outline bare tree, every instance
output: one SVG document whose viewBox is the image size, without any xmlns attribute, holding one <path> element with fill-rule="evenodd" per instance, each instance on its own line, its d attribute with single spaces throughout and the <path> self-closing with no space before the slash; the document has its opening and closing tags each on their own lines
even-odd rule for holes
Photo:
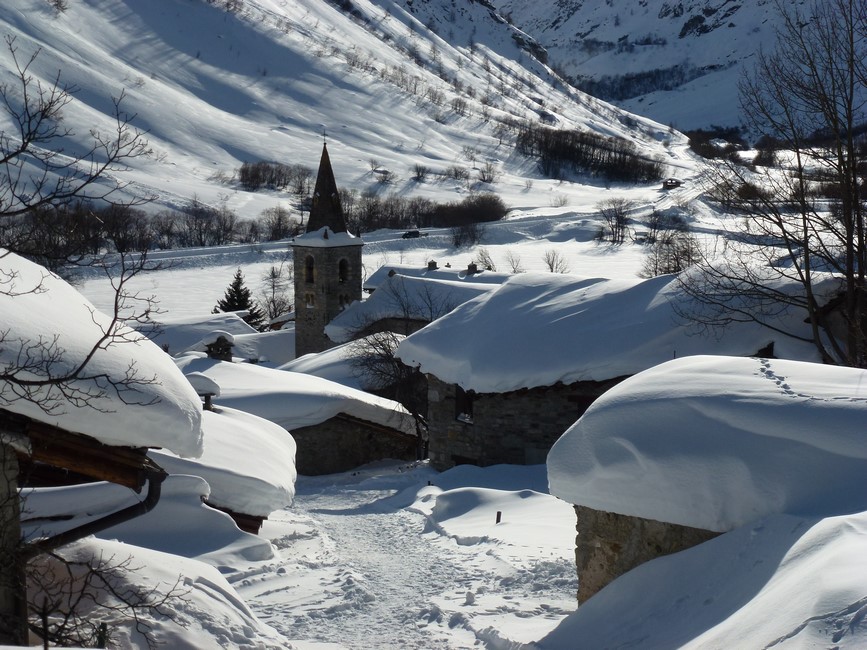
<svg viewBox="0 0 867 650">
<path fill-rule="evenodd" d="M 389 305 L 384 305 L 385 311 L 392 315 L 386 323 L 361 321 L 355 329 L 352 346 L 352 358 L 357 374 L 374 391 L 403 405 L 414 419 L 420 444 L 419 457 L 425 457 L 427 402 L 427 381 L 418 368 L 407 366 L 395 354 L 398 346 L 405 336 L 451 311 L 458 305 L 448 288 L 427 282 L 410 289 L 404 277 L 396 275 L 376 291 L 385 293 Z"/>
<path fill-rule="evenodd" d="M 867 329 L 865 325 L 865 274 L 867 270 L 864 181 L 867 153 L 860 130 L 867 119 L 867 63 L 867 24 L 863 2 L 856 0 L 825 0 L 805 9 L 777 1 L 782 20 L 774 53 L 761 53 L 751 74 L 744 77 L 740 86 L 742 108 L 751 126 L 786 150 L 787 169 L 759 167 L 754 172 L 731 161 L 718 162 L 708 173 L 718 197 L 745 215 L 740 228 L 728 234 L 724 252 L 726 264 L 707 259 L 698 272 L 685 275 L 683 286 L 696 300 L 696 309 L 689 316 L 703 322 L 750 319 L 767 324 L 769 317 L 788 307 L 803 310 L 812 329 L 810 338 L 825 362 L 867 367 Z M 835 296 L 829 296 L 825 290 L 831 276 L 839 281 Z M 834 318 L 842 319 L 842 331 L 831 331 Z M 796 291 L 779 291 L 781 284 L 800 288 Z"/>
<path fill-rule="evenodd" d="M 12 56 L 14 83 L 0 85 L 0 101 L 14 130 L 0 132 L 0 217 L 22 215 L 40 207 L 61 205 L 76 199 L 89 201 L 110 200 L 128 185 L 111 173 L 125 169 L 127 160 L 151 153 L 144 134 L 131 126 L 132 117 L 122 110 L 124 92 L 112 99 L 114 110 L 114 125 L 110 132 L 91 131 L 91 143 L 83 153 L 71 154 L 60 148 L 60 141 L 74 135 L 74 131 L 64 125 L 62 111 L 71 101 L 76 88 L 63 83 L 59 73 L 47 87 L 32 77 L 30 69 L 41 52 L 36 50 L 25 62 L 21 60 L 15 36 L 7 36 L 6 44 Z M 147 201 L 152 197 L 144 197 L 139 202 Z"/>
<path fill-rule="evenodd" d="M 597 208 L 606 224 L 608 237 L 611 242 L 615 244 L 622 244 L 625 240 L 629 220 L 628 215 L 634 204 L 626 199 L 618 198 L 613 198 L 601 202 L 597 204 Z"/>
<path fill-rule="evenodd" d="M 6 361 L 0 363 L 0 408 L 22 399 L 35 404 L 47 414 L 62 414 L 67 403 L 102 410 L 101 403 L 108 397 L 116 397 L 124 403 L 135 401 L 141 387 L 157 383 L 157 377 L 141 375 L 135 365 L 130 365 L 122 375 L 113 378 L 103 371 L 90 370 L 90 362 L 98 352 L 111 346 L 137 341 L 142 335 L 129 327 L 132 322 L 147 326 L 156 310 L 155 298 L 128 290 L 129 281 L 141 273 L 163 267 L 149 261 L 146 254 L 121 254 L 112 262 L 105 261 L 102 267 L 114 289 L 113 309 L 106 319 L 93 318 L 98 333 L 84 354 L 71 363 L 57 333 L 49 338 L 42 336 L 31 338 L 0 329 L 0 349 L 15 350 L 15 355 L 6 355 Z M 36 283 L 23 283 L 18 272 L 4 265 L 4 261 L 11 253 L 0 253 L 0 293 L 10 299 L 29 294 L 40 294 L 48 290 L 44 283 L 48 275 Z"/>
<path fill-rule="evenodd" d="M 143 636 L 149 648 L 159 647 L 157 641 L 151 634 L 152 627 L 148 619 L 154 617 L 169 620 L 182 627 L 187 626 L 176 614 L 176 607 L 189 591 L 178 578 L 173 584 L 159 585 L 155 588 L 138 586 L 135 575 L 142 567 L 133 566 L 132 558 L 105 557 L 101 555 L 92 555 L 73 547 L 40 555 L 29 563 L 26 570 L 28 584 L 34 597 L 28 604 L 28 622 L 30 630 L 43 640 L 44 647 L 55 646 L 107 647 L 111 639 L 112 624 L 129 621 L 137 632 Z"/>
<path fill-rule="evenodd" d="M 485 232 L 485 226 L 477 222 L 465 223 L 458 225 L 452 227 L 450 231 L 453 243 L 456 248 L 464 246 L 472 246 L 479 243 L 483 237 Z"/>
<path fill-rule="evenodd" d="M 145 252 L 92 257 L 94 240 L 102 230 L 95 225 L 93 205 L 131 206 L 152 197 L 119 199 L 127 185 L 113 174 L 126 168 L 127 160 L 150 153 L 143 133 L 130 126 L 131 117 L 122 111 L 123 93 L 113 99 L 114 125 L 107 133 L 92 129 L 90 143 L 81 154 L 62 150 L 62 141 L 75 135 L 63 120 L 63 109 L 69 104 L 76 89 L 63 83 L 59 74 L 47 86 L 34 79 L 30 70 L 40 53 L 38 49 L 25 61 L 21 59 L 15 37 L 7 37 L 6 44 L 13 60 L 12 83 L 0 85 L 0 101 L 11 129 L 0 131 L 0 271 L 0 298 L 9 307 L 50 290 L 53 279 L 46 269 L 39 278 L 23 274 L 12 252 L 23 240 L 16 238 L 22 232 L 42 232 L 59 241 L 35 240 L 27 249 L 28 257 L 67 261 L 100 268 L 110 277 L 114 291 L 114 303 L 105 318 L 91 311 L 95 330 L 92 341 L 81 341 L 84 346 L 73 358 L 63 346 L 60 335 L 47 336 L 0 328 L 0 409 L 13 411 L 16 403 L 27 401 L 53 417 L 61 418 L 68 407 L 110 411 L 111 399 L 124 403 L 151 404 L 141 389 L 158 381 L 157 377 L 143 375 L 134 363 L 112 374 L 91 362 L 100 351 L 142 338 L 127 326 L 132 322 L 146 323 L 155 309 L 154 300 L 129 290 L 129 281 L 141 272 L 161 268 L 149 260 Z M 19 524 L 18 466 L 13 435 L 4 430 L 0 439 L 2 467 L 0 509 L 0 642 L 26 643 L 27 616 L 25 592 L 26 587 Z M 54 221 L 42 231 L 35 228 L 39 220 Z"/>
<path fill-rule="evenodd" d="M 567 261 L 559 251 L 555 249 L 547 249 L 543 256 L 543 260 L 548 270 L 552 273 L 559 273 L 563 274 L 569 272 L 569 265 Z"/>
<path fill-rule="evenodd" d="M 476 263 L 484 269 L 492 271 L 496 271 L 496 265 L 495 265 L 488 249 L 484 247 L 480 247 L 477 252 L 476 257 Z"/>
<path fill-rule="evenodd" d="M 512 273 L 521 273 L 525 271 L 523 267 L 520 255 L 509 249 L 506 253 L 506 259 L 510 267 Z"/>
<path fill-rule="evenodd" d="M 664 230 L 657 233 L 649 247 L 648 253 L 639 275 L 641 277 L 648 278 L 666 274 L 678 273 L 699 261 L 701 257 L 696 240 L 687 230 Z"/>
<path fill-rule="evenodd" d="M 292 264 L 285 264 L 281 262 L 279 266 L 272 265 L 262 277 L 261 285 L 258 303 L 264 308 L 266 319 L 270 320 L 291 311 L 293 307 L 293 299 L 289 293 L 289 288 L 293 286 L 293 277 L 294 273 Z"/>
</svg>

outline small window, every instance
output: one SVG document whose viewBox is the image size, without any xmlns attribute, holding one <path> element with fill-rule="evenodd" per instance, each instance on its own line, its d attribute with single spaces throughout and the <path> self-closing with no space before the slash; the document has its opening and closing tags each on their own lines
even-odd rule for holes
<svg viewBox="0 0 867 650">
<path fill-rule="evenodd" d="M 305 302 L 307 308 L 315 308 L 315 294 L 311 292 L 307 292 L 309 293 L 305 293 Z"/>
<path fill-rule="evenodd" d="M 466 391 L 459 386 L 456 386 L 455 401 L 455 419 L 467 424 L 473 424 L 473 395 L 472 391 Z"/>
<path fill-rule="evenodd" d="M 344 258 L 339 261 L 338 268 L 338 283 L 346 283 L 348 276 L 348 270 L 349 265 L 347 260 Z"/>
<path fill-rule="evenodd" d="M 315 261 L 313 256 L 308 255 L 305 260 L 305 278 L 307 283 L 315 283 Z"/>
</svg>

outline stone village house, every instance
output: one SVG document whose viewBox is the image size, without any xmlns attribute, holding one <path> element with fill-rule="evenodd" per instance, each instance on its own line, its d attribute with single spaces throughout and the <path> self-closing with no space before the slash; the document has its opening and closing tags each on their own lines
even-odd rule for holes
<svg viewBox="0 0 867 650">
<path fill-rule="evenodd" d="M 696 334 L 690 323 L 678 318 L 673 303 L 684 298 L 671 275 L 647 280 L 611 280 L 552 274 L 519 273 L 492 291 L 464 303 L 445 316 L 403 340 L 396 354 L 405 364 L 420 368 L 428 380 L 428 431 L 430 464 L 442 470 L 464 462 L 479 465 L 544 463 L 552 445 L 602 393 L 633 374 L 669 359 L 695 354 L 770 355 L 781 336 L 754 323 L 739 324 L 718 338 Z"/>
</svg>

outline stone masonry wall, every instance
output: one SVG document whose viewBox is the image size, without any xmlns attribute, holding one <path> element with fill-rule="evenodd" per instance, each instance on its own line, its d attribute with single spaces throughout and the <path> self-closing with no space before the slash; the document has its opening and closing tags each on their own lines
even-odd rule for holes
<svg viewBox="0 0 867 650">
<path fill-rule="evenodd" d="M 318 425 L 291 430 L 297 446 L 296 463 L 297 471 L 303 475 L 313 476 L 346 471 L 372 461 L 386 459 L 415 460 L 417 456 L 417 437 L 395 432 L 386 432 L 381 428 L 374 425 L 368 426 L 357 420 L 349 420 L 336 417 Z"/>
<path fill-rule="evenodd" d="M 575 506 L 577 518 L 576 561 L 579 582 L 578 601 L 582 604 L 614 579 L 641 564 L 657 557 L 681 551 L 704 542 L 717 536 L 717 532 L 595 510 L 582 506 Z"/>
<path fill-rule="evenodd" d="M 433 467 L 442 470 L 464 462 L 483 466 L 501 463 L 518 464 L 537 464 L 544 463 L 551 446 L 583 413 L 590 404 L 607 389 L 619 382 L 622 378 L 601 382 L 583 382 L 502 393 L 488 393 L 473 395 L 473 423 L 466 423 L 456 419 L 456 385 L 445 383 L 428 374 L 428 400 L 429 456 Z"/>
<path fill-rule="evenodd" d="M 297 357 L 313 352 L 320 352 L 336 345 L 324 333 L 325 326 L 342 311 L 342 306 L 361 299 L 362 289 L 361 246 L 327 247 L 306 247 L 297 244 L 294 249 L 295 335 Z M 308 255 L 315 259 L 314 282 L 307 282 L 305 260 Z M 341 258 L 347 260 L 346 275 L 341 281 L 339 271 Z M 307 305 L 306 294 L 313 294 L 313 305 Z"/>
</svg>

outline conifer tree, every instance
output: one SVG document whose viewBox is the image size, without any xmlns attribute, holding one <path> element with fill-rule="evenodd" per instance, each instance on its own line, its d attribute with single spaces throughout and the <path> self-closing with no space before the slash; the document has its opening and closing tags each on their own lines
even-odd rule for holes
<svg viewBox="0 0 867 650">
<path fill-rule="evenodd" d="M 264 315 L 252 297 L 251 292 L 244 284 L 243 274 L 239 267 L 234 276 L 233 280 L 227 288 L 223 297 L 214 308 L 213 313 L 247 310 L 247 315 L 242 318 L 246 322 L 257 329 L 263 325 Z"/>
</svg>

